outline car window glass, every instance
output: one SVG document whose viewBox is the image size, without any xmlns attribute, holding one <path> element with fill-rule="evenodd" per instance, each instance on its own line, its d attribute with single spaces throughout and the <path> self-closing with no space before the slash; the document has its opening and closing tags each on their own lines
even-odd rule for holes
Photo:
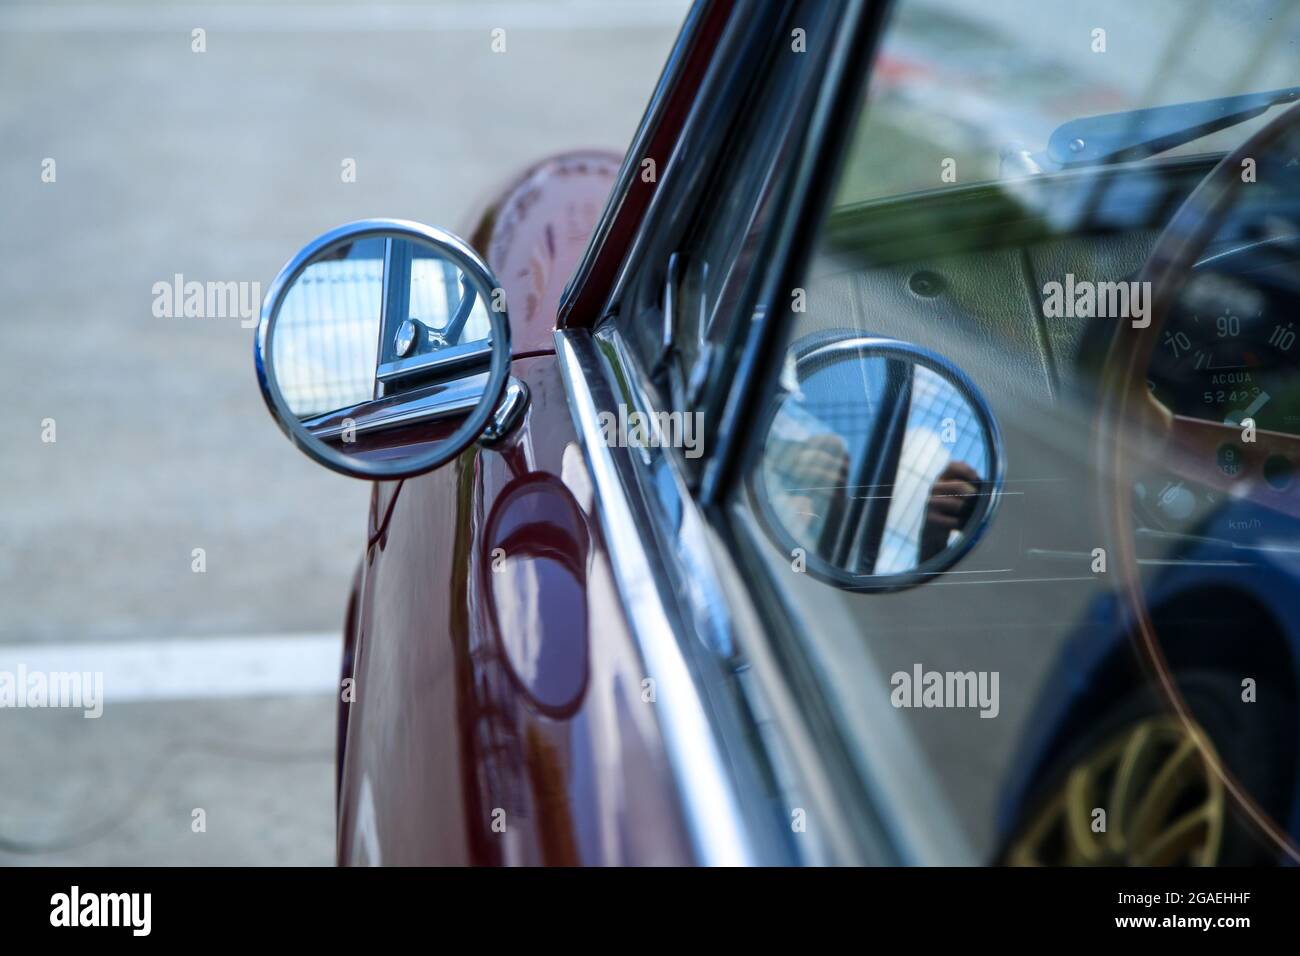
<svg viewBox="0 0 1300 956">
<path fill-rule="evenodd" d="M 1300 611 L 1283 593 L 1297 593 L 1300 572 L 1269 549 L 1300 550 L 1295 489 L 1298 373 L 1292 316 L 1300 302 L 1300 162 L 1293 139 L 1228 172 L 1244 189 L 1166 316 L 1151 316 L 1139 278 L 1175 212 L 1232 147 L 1286 113 L 1293 98 L 1174 150 L 1066 166 L 1002 164 L 1009 142 L 1042 154 L 1055 127 L 1082 116 L 1284 89 L 1300 84 L 1291 45 L 1300 33 L 1300 3 L 1067 5 L 1009 1 L 902 0 L 887 28 L 823 216 L 795 289 L 778 289 L 779 341 L 739 414 L 740 457 L 726 512 L 752 592 L 806 671 L 802 691 L 828 706 L 863 779 L 890 790 L 913 837 L 933 839 L 938 862 L 1277 862 L 1278 849 L 1246 834 L 1215 766 L 1226 766 L 1285 823 L 1297 791 L 1291 756 L 1265 769 L 1250 748 L 1293 754 L 1296 738 L 1242 705 L 1242 680 L 1265 667 L 1277 675 L 1278 720 L 1295 724 Z M 1097 442 L 1112 344 L 1142 333 L 1144 316 L 1155 330 L 1140 397 L 1205 438 L 1200 444 L 1132 446 L 1124 484 Z M 1126 540 L 1172 675 L 1201 729 L 1174 722 L 1139 660 L 1108 530 L 1118 512 L 1133 528 Z M 1276 435 L 1264 451 L 1241 437 L 1246 418 Z M 1122 829 L 1094 837 L 1097 809 Z M 1105 24 L 1106 52 L 1093 52 L 1093 28 Z M 1130 829 L 1140 807 L 1149 829 Z M 1231 484 L 1254 461 L 1253 478 Z"/>
</svg>

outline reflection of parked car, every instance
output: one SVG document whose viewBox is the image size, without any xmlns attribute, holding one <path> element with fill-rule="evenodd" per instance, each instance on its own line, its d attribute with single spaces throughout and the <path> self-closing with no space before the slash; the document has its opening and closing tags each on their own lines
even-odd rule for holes
<svg viewBox="0 0 1300 956">
<path fill-rule="evenodd" d="M 320 450 L 283 405 L 258 351 L 267 400 L 295 441 L 333 468 L 375 478 L 367 546 L 348 609 L 339 740 L 338 858 L 343 863 L 1249 863 L 1286 860 L 1299 823 L 1296 755 L 1300 555 L 1300 389 L 1289 332 L 1300 286 L 1300 113 L 1268 21 L 1244 18 L 1223 38 L 1225 61 L 1252 63 L 1237 73 L 1176 63 L 1181 101 L 1129 103 L 1155 111 L 1090 117 L 1112 93 L 1084 69 L 1043 92 L 1044 52 L 1017 22 L 1042 23 L 1038 0 L 994 0 L 964 9 L 988 28 L 961 30 L 962 56 L 944 61 L 951 84 L 979 68 L 979 93 L 937 98 L 926 68 L 898 66 L 954 42 L 927 2 L 762 5 L 706 0 L 694 6 L 627 157 L 575 151 L 525 170 L 468 231 L 481 262 L 443 233 L 386 221 L 357 228 L 424 236 L 478 280 L 476 302 L 503 292 L 509 315 L 458 365 L 422 360 L 347 409 L 372 426 L 373 443 Z M 1012 125 L 1041 137 L 1028 152 L 1048 152 L 1068 129 L 1063 155 L 1013 183 L 949 172 L 949 130 L 976 130 L 971 143 L 1000 142 Z M 1114 76 L 1153 48 L 1174 49 L 1187 21 L 1161 5 L 1109 14 Z M 405 349 L 406 301 L 376 316 L 366 369 Z M 1059 314 L 1043 304 L 1052 283 L 1083 291 Z M 703 423 L 699 447 L 677 448 L 686 415 Z M 891 71 L 883 109 L 871 86 L 873 62 Z M 258 343 L 283 312 L 273 291 Z M 1240 147 L 1259 175 L 1243 187 Z"/>
</svg>

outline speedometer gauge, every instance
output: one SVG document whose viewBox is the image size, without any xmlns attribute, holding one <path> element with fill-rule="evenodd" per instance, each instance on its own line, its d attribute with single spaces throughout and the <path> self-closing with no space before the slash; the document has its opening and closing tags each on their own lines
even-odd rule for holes
<svg viewBox="0 0 1300 956">
<path fill-rule="evenodd" d="M 1232 424 L 1251 418 L 1259 429 L 1291 433 L 1300 432 L 1300 379 L 1295 362 L 1300 353 L 1300 327 L 1293 309 L 1295 273 L 1293 266 L 1287 281 L 1274 284 L 1258 273 L 1247 276 L 1201 271 L 1191 279 L 1164 326 L 1148 374 L 1148 383 L 1156 398 L 1176 415 Z"/>
</svg>

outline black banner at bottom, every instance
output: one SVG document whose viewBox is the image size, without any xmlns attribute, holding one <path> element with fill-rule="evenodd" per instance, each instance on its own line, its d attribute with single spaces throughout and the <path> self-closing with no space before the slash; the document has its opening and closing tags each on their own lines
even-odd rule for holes
<svg viewBox="0 0 1300 956">
<path fill-rule="evenodd" d="M 79 942 L 116 937 L 208 942 L 247 940 L 254 927 L 260 940 L 339 943 L 341 934 L 362 942 L 366 935 L 462 928 L 492 936 L 532 930 L 546 936 L 560 927 L 577 934 L 626 920 L 630 931 L 669 921 L 680 928 L 717 917 L 735 934 L 788 921 L 792 930 L 844 929 L 859 934 L 923 930 L 927 942 L 947 937 L 984 940 L 1073 939 L 1083 936 L 1182 938 L 1190 934 L 1227 943 L 1251 932 L 1281 933 L 1292 927 L 1300 895 L 1300 869 L 1272 870 L 1020 870 L 998 869 L 718 870 L 509 870 L 405 869 L 372 870 L 16 869 L 0 872 L 0 907 L 7 941 L 76 935 Z"/>
</svg>

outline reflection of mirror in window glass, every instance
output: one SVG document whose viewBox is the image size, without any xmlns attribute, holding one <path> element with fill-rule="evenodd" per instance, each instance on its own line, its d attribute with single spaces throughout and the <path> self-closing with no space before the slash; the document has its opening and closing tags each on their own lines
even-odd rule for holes
<svg viewBox="0 0 1300 956">
<path fill-rule="evenodd" d="M 768 428 L 761 465 L 762 483 L 771 513 L 796 544 L 842 573 L 868 577 L 906 574 L 958 550 L 989 503 L 990 439 L 986 423 L 961 390 L 943 374 L 905 356 L 858 351 L 795 361 L 792 352 L 782 379 L 783 390 Z"/>
<path fill-rule="evenodd" d="M 372 239 L 345 244 L 308 265 L 288 290 L 281 307 L 273 341 L 273 360 L 280 389 L 292 412 L 302 419 L 369 400 L 374 397 L 376 356 L 382 301 L 384 240 Z"/>
</svg>

